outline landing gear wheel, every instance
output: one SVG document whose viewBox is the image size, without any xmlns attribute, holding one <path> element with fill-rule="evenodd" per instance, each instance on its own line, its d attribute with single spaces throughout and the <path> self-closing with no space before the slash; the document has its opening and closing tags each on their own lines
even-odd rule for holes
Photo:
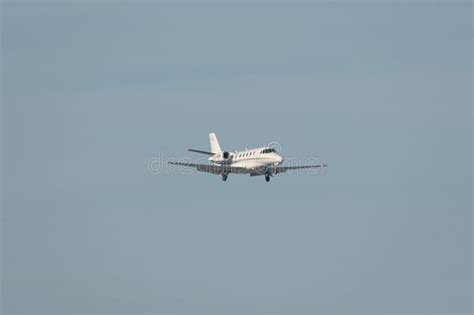
<svg viewBox="0 0 474 315">
<path fill-rule="evenodd" d="M 270 180 L 270 175 L 269 174 L 265 174 L 265 178 L 266 182 L 269 182 Z"/>
<path fill-rule="evenodd" d="M 228 175 L 226 174 L 222 174 L 222 180 L 225 181 L 227 180 Z"/>
</svg>

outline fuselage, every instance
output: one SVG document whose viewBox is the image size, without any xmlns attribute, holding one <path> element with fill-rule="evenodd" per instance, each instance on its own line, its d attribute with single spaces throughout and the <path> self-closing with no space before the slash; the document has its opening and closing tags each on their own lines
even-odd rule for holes
<svg viewBox="0 0 474 315">
<path fill-rule="evenodd" d="M 279 154 L 272 148 L 264 147 L 259 148 L 241 151 L 229 152 L 222 152 L 211 157 L 208 159 L 216 165 L 227 165 L 249 169 L 260 169 L 281 164 L 284 160 L 283 156 Z"/>
</svg>

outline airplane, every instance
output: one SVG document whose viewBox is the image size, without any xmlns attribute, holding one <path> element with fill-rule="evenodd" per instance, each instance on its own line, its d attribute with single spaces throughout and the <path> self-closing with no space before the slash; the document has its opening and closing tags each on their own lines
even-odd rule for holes
<svg viewBox="0 0 474 315">
<path fill-rule="evenodd" d="M 207 151 L 192 149 L 187 149 L 189 151 L 210 156 L 208 160 L 214 164 L 199 164 L 169 161 L 168 164 L 190 167 L 195 167 L 198 171 L 216 174 L 221 176 L 223 181 L 227 180 L 229 174 L 233 173 L 238 174 L 250 174 L 250 176 L 260 176 L 264 175 L 267 183 L 273 175 L 285 172 L 289 170 L 314 168 L 327 167 L 327 164 L 295 166 L 281 166 L 284 160 L 283 156 L 277 152 L 274 148 L 266 147 L 262 147 L 254 149 L 230 152 L 221 150 L 216 134 L 214 132 L 209 134 L 211 152 Z"/>
</svg>

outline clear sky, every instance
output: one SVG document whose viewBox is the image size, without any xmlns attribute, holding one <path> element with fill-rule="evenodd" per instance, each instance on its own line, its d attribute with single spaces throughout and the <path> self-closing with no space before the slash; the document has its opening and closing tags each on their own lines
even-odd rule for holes
<svg viewBox="0 0 474 315">
<path fill-rule="evenodd" d="M 4 313 L 262 313 L 419 313 L 423 312 L 472 313 L 472 3 L 468 1 L 383 1 L 233 2 L 101 1 L 10 1 L 1 2 L 1 130 L 2 134 L 1 309 Z M 216 131 L 223 148 L 232 150 L 280 142 L 284 156 L 304 160 L 314 157 L 330 165 L 326 172 L 317 174 L 280 174 L 267 184 L 263 178 L 231 175 L 225 184 L 218 176 L 206 174 L 183 174 L 167 168 L 154 175 L 146 168 L 150 159 L 195 158 L 186 148 L 209 149 L 209 131 Z"/>
</svg>

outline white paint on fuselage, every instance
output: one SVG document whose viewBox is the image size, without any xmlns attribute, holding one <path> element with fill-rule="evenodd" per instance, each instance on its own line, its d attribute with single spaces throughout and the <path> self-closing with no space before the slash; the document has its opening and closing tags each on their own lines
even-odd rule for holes
<svg viewBox="0 0 474 315">
<path fill-rule="evenodd" d="M 230 157 L 228 160 L 222 161 L 222 159 L 217 160 L 213 157 L 208 158 L 216 165 L 229 165 L 235 167 L 245 168 L 251 170 L 261 170 L 267 168 L 267 167 L 281 164 L 284 160 L 282 156 L 273 149 L 266 147 L 242 151 L 237 151 L 230 153 Z"/>
</svg>

